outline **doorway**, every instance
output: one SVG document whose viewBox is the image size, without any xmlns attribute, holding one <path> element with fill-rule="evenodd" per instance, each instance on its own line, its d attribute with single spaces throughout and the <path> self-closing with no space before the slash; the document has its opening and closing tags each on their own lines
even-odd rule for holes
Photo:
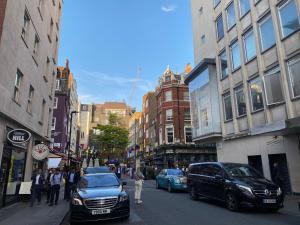
<svg viewBox="0 0 300 225">
<path fill-rule="evenodd" d="M 278 170 L 282 179 L 283 184 L 283 189 L 285 193 L 291 193 L 292 191 L 291 189 L 290 178 L 287 163 L 286 154 L 270 154 L 272 155 L 268 155 L 269 159 L 269 163 L 271 174 L 272 180 L 274 181 L 275 174 L 274 167 L 274 163 L 277 163 L 278 165 Z"/>
<path fill-rule="evenodd" d="M 258 171 L 263 175 L 264 175 L 262 161 L 261 155 L 251 155 L 253 156 L 248 156 L 248 164 L 252 167 L 256 169 Z"/>
</svg>

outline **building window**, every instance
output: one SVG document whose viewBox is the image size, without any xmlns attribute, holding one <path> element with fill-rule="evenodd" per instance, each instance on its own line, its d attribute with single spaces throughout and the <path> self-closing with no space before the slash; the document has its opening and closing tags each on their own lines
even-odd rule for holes
<svg viewBox="0 0 300 225">
<path fill-rule="evenodd" d="M 16 77 L 14 91 L 14 96 L 13 98 L 15 102 L 19 103 L 20 93 L 20 89 L 22 80 L 23 74 L 18 70 L 16 74 Z"/>
<path fill-rule="evenodd" d="M 43 98 L 42 104 L 41 113 L 40 122 L 43 123 L 44 122 L 44 118 L 45 110 L 46 102 Z"/>
<path fill-rule="evenodd" d="M 48 38 L 50 43 L 52 43 L 52 39 L 53 31 L 54 23 L 52 18 L 51 17 L 49 31 Z"/>
<path fill-rule="evenodd" d="M 54 97 L 53 106 L 54 109 L 57 109 L 58 103 L 58 97 Z"/>
<path fill-rule="evenodd" d="M 203 13 L 203 7 L 201 6 L 199 10 L 199 14 L 202 15 Z"/>
<path fill-rule="evenodd" d="M 247 33 L 243 35 L 244 49 L 245 56 L 246 62 L 250 61 L 252 59 L 256 56 L 256 47 L 254 35 L 252 28 L 251 30 L 247 32 Z"/>
<path fill-rule="evenodd" d="M 219 58 L 220 67 L 221 73 L 221 78 L 224 78 L 228 76 L 228 70 L 227 59 L 226 50 L 224 50 L 224 51 L 220 53 Z"/>
<path fill-rule="evenodd" d="M 166 91 L 165 94 L 165 101 L 172 101 L 172 91 Z"/>
<path fill-rule="evenodd" d="M 280 77 L 280 72 L 279 67 L 276 68 L 270 71 L 264 75 L 264 84 L 266 96 L 267 105 L 275 104 L 284 101 L 283 95 L 282 92 Z"/>
<path fill-rule="evenodd" d="M 214 4 L 214 7 L 218 5 L 221 1 L 222 0 L 213 0 Z"/>
<path fill-rule="evenodd" d="M 26 41 L 28 32 L 29 30 L 30 23 L 30 19 L 29 12 L 28 13 L 27 9 L 25 9 L 24 18 L 22 30 L 22 33 L 21 33 L 24 40 Z"/>
<path fill-rule="evenodd" d="M 237 115 L 240 116 L 246 115 L 246 105 L 245 98 L 244 94 L 243 87 L 238 87 L 240 88 L 235 89 L 236 106 L 237 111 Z"/>
<path fill-rule="evenodd" d="M 184 120 L 186 121 L 190 121 L 191 119 L 190 109 L 184 109 Z"/>
<path fill-rule="evenodd" d="M 201 121 L 202 127 L 208 127 L 208 123 L 209 125 L 208 120 L 208 113 L 206 108 L 204 109 L 202 109 L 201 112 Z"/>
<path fill-rule="evenodd" d="M 263 92 L 262 82 L 260 77 L 257 78 L 252 80 L 251 80 L 249 84 L 250 88 L 250 92 L 251 100 L 252 110 L 253 112 L 257 111 L 261 109 L 263 109 L 264 105 L 263 104 L 263 96 L 262 92 Z"/>
<path fill-rule="evenodd" d="M 148 113 L 146 116 L 146 123 L 148 123 L 149 119 Z"/>
<path fill-rule="evenodd" d="M 32 102 L 34 94 L 34 88 L 30 85 L 28 98 L 27 111 L 28 113 L 32 113 Z"/>
<path fill-rule="evenodd" d="M 190 100 L 189 96 L 189 92 L 187 91 L 186 90 L 183 94 L 185 95 L 183 97 L 185 101 L 189 101 Z"/>
<path fill-rule="evenodd" d="M 282 36 L 285 37 L 294 32 L 300 28 L 298 15 L 297 8 L 296 4 L 294 0 L 290 0 L 286 2 L 278 8 L 279 12 L 280 21 Z"/>
<path fill-rule="evenodd" d="M 250 5 L 249 0 L 239 0 L 240 18 L 241 17 L 243 16 L 250 11 Z"/>
<path fill-rule="evenodd" d="M 241 61 L 239 45 L 238 41 L 234 42 L 230 47 L 231 55 L 231 60 L 232 62 L 231 61 L 232 69 L 233 71 L 237 69 L 241 66 Z"/>
<path fill-rule="evenodd" d="M 167 111 L 166 109 L 166 120 L 168 121 L 172 121 L 173 119 L 173 110 L 172 109 L 168 109 Z"/>
<path fill-rule="evenodd" d="M 60 80 L 58 79 L 56 79 L 56 84 L 55 89 L 56 91 L 60 90 Z"/>
<path fill-rule="evenodd" d="M 185 127 L 185 142 L 188 143 L 192 143 L 192 128 L 190 127 Z"/>
<path fill-rule="evenodd" d="M 171 77 L 172 76 L 168 75 L 166 76 L 165 77 L 165 82 L 170 82 L 171 81 Z"/>
<path fill-rule="evenodd" d="M 288 69 L 290 81 L 292 92 L 292 94 L 293 98 L 298 97 L 300 96 L 300 72 L 299 74 L 300 68 L 300 57 L 297 58 L 292 60 L 291 60 L 287 63 L 288 67 Z"/>
<path fill-rule="evenodd" d="M 173 143 L 174 141 L 174 130 L 173 126 L 171 127 L 166 127 L 166 133 L 167 139 L 167 143 Z"/>
<path fill-rule="evenodd" d="M 216 22 L 217 38 L 219 40 L 223 38 L 224 36 L 224 30 L 223 23 L 222 14 L 221 14 L 217 17 Z"/>
<path fill-rule="evenodd" d="M 56 124 L 56 117 L 53 117 L 52 120 L 51 126 L 51 130 L 55 130 Z"/>
<path fill-rule="evenodd" d="M 261 47 L 262 51 L 263 51 L 271 47 L 275 44 L 275 36 L 273 24 L 271 15 L 270 15 L 259 23 L 259 27 L 260 37 Z"/>
<path fill-rule="evenodd" d="M 161 112 L 159 116 L 160 122 L 160 124 L 163 124 L 163 117 L 161 116 L 163 116 Z"/>
<path fill-rule="evenodd" d="M 149 133 L 148 128 L 145 133 L 146 135 L 145 134 L 146 138 L 149 138 Z"/>
<path fill-rule="evenodd" d="M 227 121 L 232 120 L 233 116 L 232 110 L 231 99 L 230 93 L 226 94 L 223 97 L 224 107 L 224 111 L 225 121 Z"/>
<path fill-rule="evenodd" d="M 236 24 L 236 20 L 234 6 L 234 2 L 232 1 L 229 6 L 228 6 L 226 10 L 227 18 L 227 28 L 229 29 L 235 25 Z"/>
</svg>

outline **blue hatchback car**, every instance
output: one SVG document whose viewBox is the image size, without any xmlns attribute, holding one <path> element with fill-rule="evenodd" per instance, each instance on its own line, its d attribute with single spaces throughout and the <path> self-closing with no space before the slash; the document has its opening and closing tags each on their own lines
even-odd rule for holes
<svg viewBox="0 0 300 225">
<path fill-rule="evenodd" d="M 156 177 L 156 187 L 157 189 L 164 188 L 171 192 L 176 190 L 185 191 L 187 190 L 187 179 L 184 175 L 182 171 L 178 169 L 163 169 Z"/>
</svg>

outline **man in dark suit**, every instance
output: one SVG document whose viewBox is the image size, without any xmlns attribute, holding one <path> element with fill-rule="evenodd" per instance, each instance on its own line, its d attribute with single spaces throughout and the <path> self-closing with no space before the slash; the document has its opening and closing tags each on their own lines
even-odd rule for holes
<svg viewBox="0 0 300 225">
<path fill-rule="evenodd" d="M 36 198 L 38 199 L 38 204 L 40 204 L 41 200 L 41 193 L 43 186 L 44 178 L 42 174 L 42 170 L 40 169 L 36 172 L 35 172 L 31 179 L 32 181 L 31 191 L 32 195 L 31 198 L 31 202 L 30 206 L 32 207 Z"/>
<path fill-rule="evenodd" d="M 76 172 L 74 168 L 72 168 L 70 172 L 68 174 L 66 182 L 69 184 L 67 185 L 68 189 L 67 200 L 69 200 L 71 196 L 71 192 L 75 190 L 77 184 L 80 178 L 80 171 L 77 167 Z"/>
</svg>

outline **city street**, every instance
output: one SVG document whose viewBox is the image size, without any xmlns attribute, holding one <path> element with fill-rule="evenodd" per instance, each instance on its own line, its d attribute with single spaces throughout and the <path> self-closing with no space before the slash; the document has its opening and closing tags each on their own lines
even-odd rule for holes
<svg viewBox="0 0 300 225">
<path fill-rule="evenodd" d="M 280 210 L 278 213 L 270 213 L 253 211 L 249 212 L 241 212 L 237 213 L 229 211 L 220 204 L 206 200 L 191 201 L 187 193 L 169 193 L 164 190 L 157 190 L 155 187 L 155 181 L 145 181 L 142 195 L 143 197 L 143 205 L 135 205 L 133 202 L 134 190 L 133 181 L 129 181 L 126 187 L 131 197 L 131 215 L 129 220 L 123 221 L 110 221 L 98 223 L 92 223 L 94 224 L 117 225 L 133 224 L 138 225 L 197 225 L 201 224 L 206 225 L 295 225 L 299 224 L 300 218 L 300 212 L 291 213 L 285 209 Z M 68 225 L 68 215 L 63 222 L 62 225 Z"/>
</svg>

